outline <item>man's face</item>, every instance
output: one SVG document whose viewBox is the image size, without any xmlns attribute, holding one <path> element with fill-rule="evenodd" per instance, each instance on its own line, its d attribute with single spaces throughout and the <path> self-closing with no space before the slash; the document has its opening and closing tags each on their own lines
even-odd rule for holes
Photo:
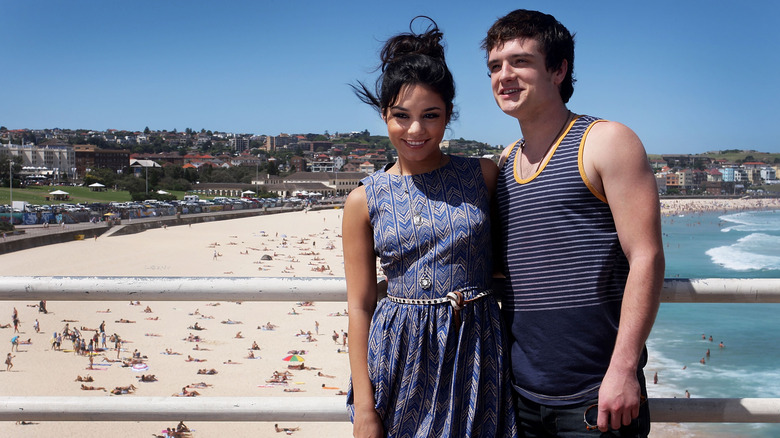
<svg viewBox="0 0 780 438">
<path fill-rule="evenodd" d="M 553 103 L 559 104 L 561 100 L 559 86 L 564 76 L 566 69 L 566 62 L 559 71 L 552 72 L 548 71 L 545 65 L 545 55 L 540 51 L 537 40 L 528 38 L 511 40 L 500 46 L 496 47 L 489 52 L 487 64 L 490 74 L 492 91 L 497 104 L 505 113 L 516 118 L 520 119 L 536 111 L 541 107 Z"/>
</svg>

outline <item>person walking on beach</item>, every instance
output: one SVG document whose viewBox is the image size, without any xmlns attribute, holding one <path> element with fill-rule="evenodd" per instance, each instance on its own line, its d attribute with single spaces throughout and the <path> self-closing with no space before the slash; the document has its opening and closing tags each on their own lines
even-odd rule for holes
<svg viewBox="0 0 780 438">
<path fill-rule="evenodd" d="M 490 289 L 492 272 L 489 203 L 498 170 L 492 161 L 445 155 L 438 146 L 453 115 L 454 81 L 445 62 L 442 35 L 435 23 L 426 17 L 430 24 L 426 32 L 398 34 L 386 42 L 381 53 L 381 72 L 374 93 L 361 83 L 353 88 L 362 101 L 376 108 L 387 125 L 388 133 L 399 159 L 364 179 L 347 197 L 343 217 L 343 246 L 348 299 L 351 381 L 347 396 L 355 437 L 515 437 L 517 433 L 499 307 Z M 378 302 L 376 257 L 388 280 L 387 297 Z"/>
<path fill-rule="evenodd" d="M 650 426 L 643 369 L 647 356 L 645 343 L 657 314 L 664 272 L 659 203 L 656 183 L 643 146 L 633 131 L 621 124 L 571 112 L 566 105 L 573 92 L 574 41 L 569 31 L 552 16 L 536 11 L 516 10 L 495 21 L 483 42 L 493 95 L 501 111 L 518 120 L 523 137 L 502 152 L 497 189 L 498 252 L 506 290 L 503 306 L 509 332 L 514 387 L 516 391 L 520 429 L 529 436 L 591 436 L 582 423 L 584 409 L 598 404 L 597 428 L 602 432 L 618 431 L 620 437 L 646 437 Z M 555 431 L 545 429 L 555 423 Z"/>
<path fill-rule="evenodd" d="M 8 353 L 6 358 L 5 363 L 7 366 L 6 371 L 9 372 L 13 367 L 13 365 L 12 360 L 15 356 L 10 353 Z"/>
</svg>

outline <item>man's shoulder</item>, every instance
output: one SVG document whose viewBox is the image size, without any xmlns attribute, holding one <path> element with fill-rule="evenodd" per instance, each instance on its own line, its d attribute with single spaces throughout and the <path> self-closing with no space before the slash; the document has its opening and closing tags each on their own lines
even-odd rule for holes
<svg viewBox="0 0 780 438">
<path fill-rule="evenodd" d="M 592 137 L 596 139 L 607 140 L 618 138 L 622 136 L 630 136 L 637 137 L 633 130 L 624 124 L 616 121 L 594 117 L 590 117 L 592 125 L 589 132 L 589 137 Z"/>
</svg>

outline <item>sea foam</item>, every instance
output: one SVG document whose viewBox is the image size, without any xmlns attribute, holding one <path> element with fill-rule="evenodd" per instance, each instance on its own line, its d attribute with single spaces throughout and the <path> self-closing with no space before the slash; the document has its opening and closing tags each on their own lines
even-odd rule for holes
<svg viewBox="0 0 780 438">
<path fill-rule="evenodd" d="M 780 236 L 775 236 L 763 233 L 753 233 L 741 238 L 731 245 L 715 247 L 705 252 L 711 258 L 712 262 L 727 269 L 738 271 L 759 270 L 780 270 L 780 256 L 777 255 L 780 247 Z"/>
</svg>

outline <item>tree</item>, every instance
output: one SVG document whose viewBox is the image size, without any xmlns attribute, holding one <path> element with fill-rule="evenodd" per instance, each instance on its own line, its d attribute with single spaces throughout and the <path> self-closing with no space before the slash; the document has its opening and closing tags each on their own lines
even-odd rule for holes
<svg viewBox="0 0 780 438">
<path fill-rule="evenodd" d="M 147 135 L 151 132 L 148 126 L 146 126 L 143 132 Z"/>
<path fill-rule="evenodd" d="M 95 183 L 95 182 L 100 183 L 108 187 L 112 186 L 116 183 L 117 175 L 112 169 L 104 168 L 99 168 L 97 169 L 93 169 L 85 175 L 84 180 L 84 185 L 89 185 Z"/>
<path fill-rule="evenodd" d="M 142 193 L 146 191 L 145 179 L 136 177 L 131 174 L 123 177 L 116 182 L 120 190 L 125 190 L 131 192 L 140 192 Z"/>
<path fill-rule="evenodd" d="M 276 160 L 269 160 L 265 165 L 268 175 L 275 175 L 273 176 L 279 175 L 278 165 L 277 164 Z"/>
<path fill-rule="evenodd" d="M 107 149 L 109 146 L 107 141 L 101 137 L 99 137 L 93 136 L 86 140 L 87 143 L 90 144 L 97 146 L 100 149 Z"/>
<path fill-rule="evenodd" d="M 7 187 L 9 186 L 9 177 L 12 170 L 14 181 L 19 181 L 19 176 L 22 169 L 23 160 L 21 156 L 14 156 L 12 157 L 7 154 L 0 154 L 0 180 L 2 180 L 2 186 Z M 20 183 L 14 183 L 13 186 L 18 187 Z"/>
</svg>

